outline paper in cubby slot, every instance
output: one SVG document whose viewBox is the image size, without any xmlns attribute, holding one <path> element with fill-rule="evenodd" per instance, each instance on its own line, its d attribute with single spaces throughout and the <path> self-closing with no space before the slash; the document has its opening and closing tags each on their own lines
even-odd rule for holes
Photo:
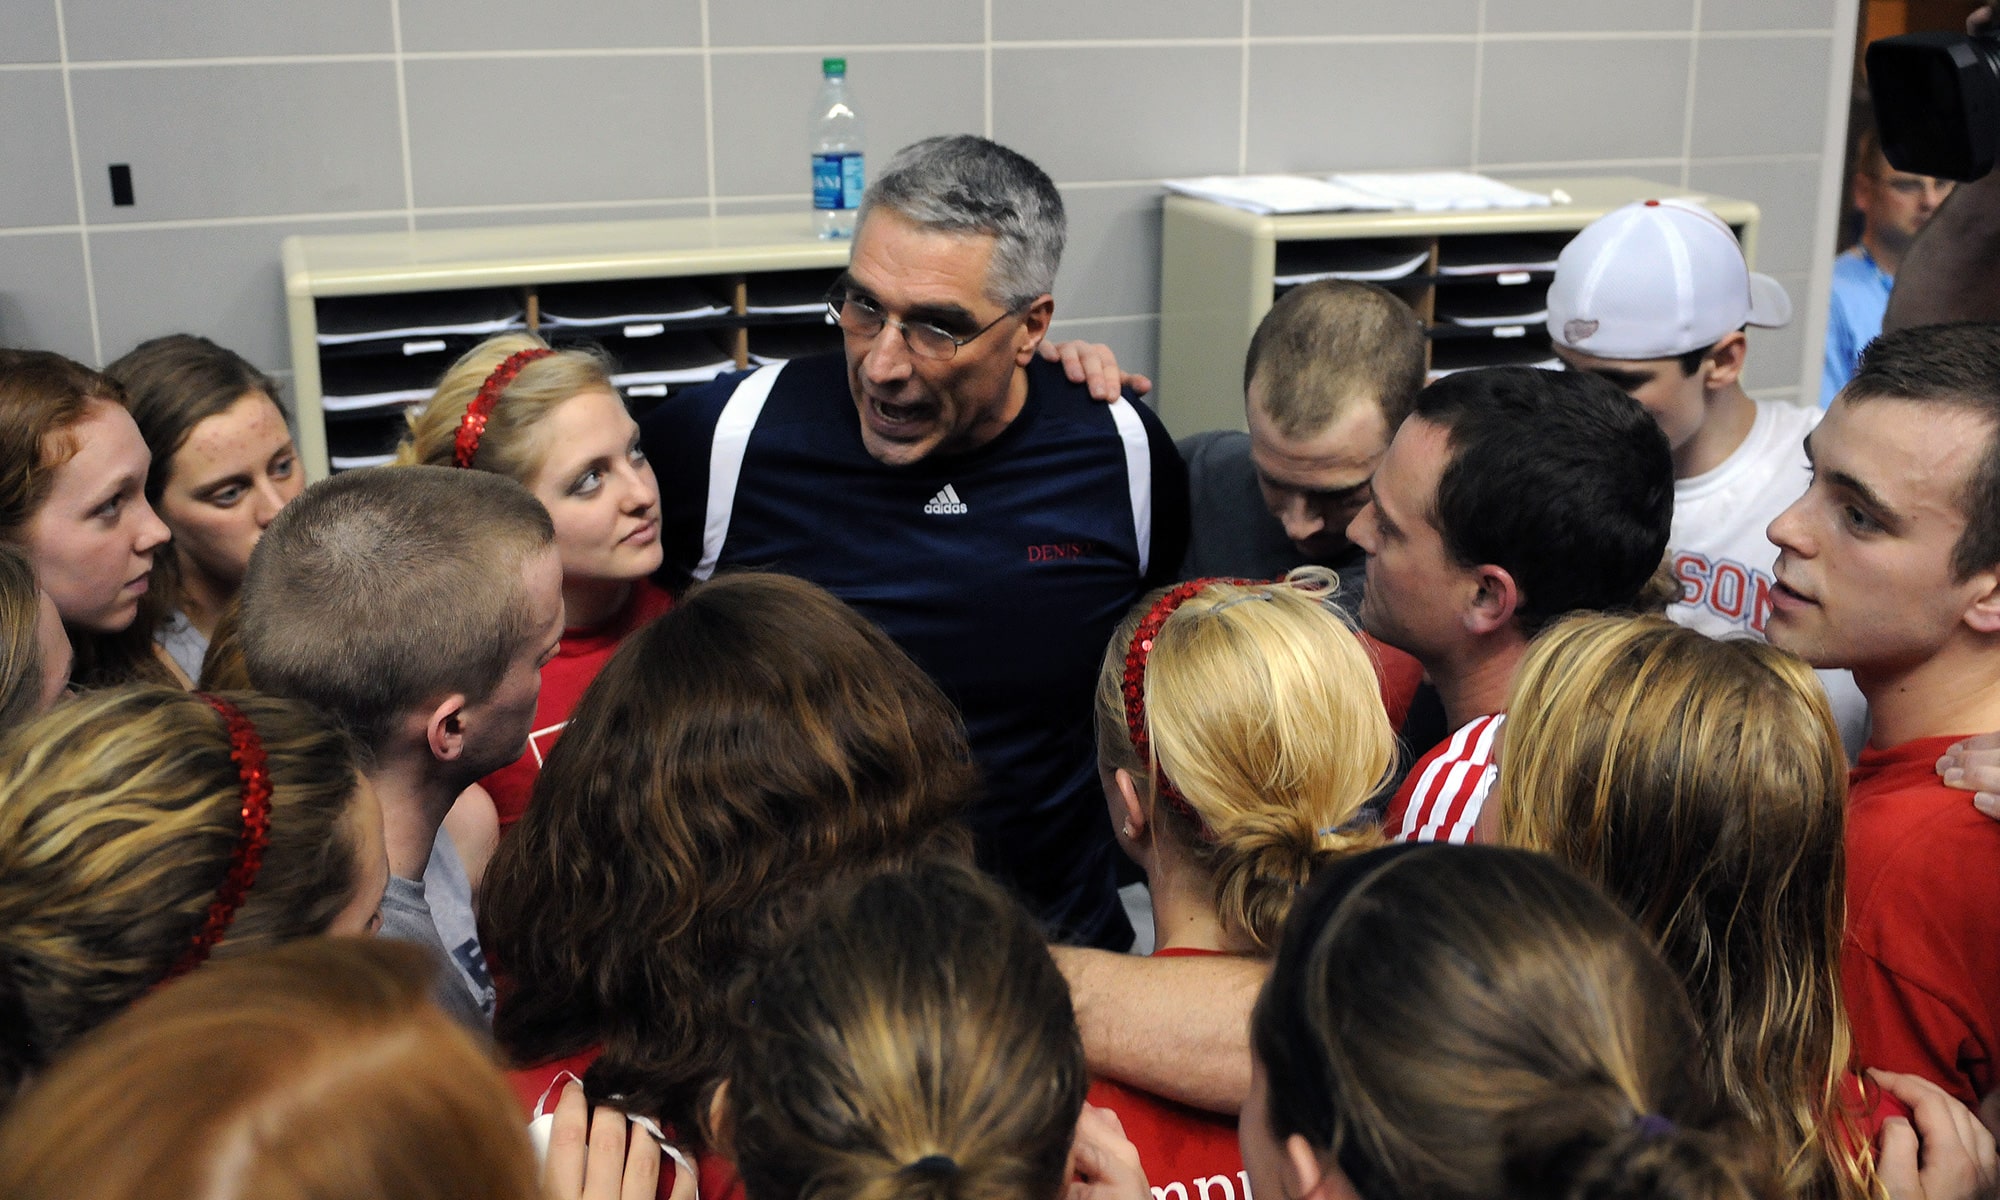
<svg viewBox="0 0 2000 1200">
<path fill-rule="evenodd" d="M 1438 275 L 1442 277 L 1480 276 L 1553 271 L 1562 246 L 1569 235 L 1560 233 L 1552 239 L 1529 236 L 1498 234 L 1449 237 L 1440 240 Z"/>
<path fill-rule="evenodd" d="M 1530 366 L 1548 369 L 1561 369 L 1563 365 L 1552 353 L 1546 329 L 1531 325 L 1524 336 L 1512 339 L 1468 338 L 1434 342 L 1427 382 L 1461 371 L 1492 366 Z"/>
<path fill-rule="evenodd" d="M 1393 172 L 1385 173 L 1338 173 L 1327 177 L 1329 182 L 1364 194 L 1381 197 L 1394 209 L 1424 211 L 1507 209 L 1551 206 L 1551 196 L 1525 190 L 1481 175 L 1464 172 Z"/>
<path fill-rule="evenodd" d="M 753 365 L 768 365 L 810 355 L 837 351 L 843 348 L 843 336 L 836 327 L 819 324 L 752 327 L 749 332 L 749 358 Z"/>
<path fill-rule="evenodd" d="M 329 466 L 334 472 L 384 465 L 394 458 L 395 450 L 407 431 L 407 425 L 399 412 L 395 414 L 382 414 L 369 419 L 330 423 L 327 427 Z"/>
<path fill-rule="evenodd" d="M 487 336 L 526 328 L 523 296 L 517 289 L 499 288 L 322 298 L 316 301 L 318 345 L 333 345 L 455 334 Z"/>
<path fill-rule="evenodd" d="M 450 365 L 450 360 L 426 355 L 416 358 L 389 357 L 327 358 L 321 361 L 321 409 L 328 414 L 345 414 L 385 408 L 399 408 L 429 399 L 443 370 Z"/>
<path fill-rule="evenodd" d="M 1273 285 L 1289 287 L 1326 279 L 1380 282 L 1399 280 L 1422 274 L 1429 263 L 1430 248 L 1428 240 L 1392 239 L 1356 239 L 1335 241 L 1282 242 L 1277 245 Z"/>
<path fill-rule="evenodd" d="M 1439 290 L 1437 294 L 1435 319 L 1437 323 L 1470 328 L 1490 328 L 1521 325 L 1540 326 L 1547 318 L 1546 289 L 1486 286 L 1466 286 Z"/>
<path fill-rule="evenodd" d="M 711 286 L 706 287 L 691 279 L 668 278 L 660 279 L 553 285 L 539 288 L 540 324 L 547 329 L 594 329 L 634 327 L 701 320 L 731 314 L 732 306 Z M 646 336 L 628 330 L 627 336 Z"/>
<path fill-rule="evenodd" d="M 628 389 L 636 385 L 703 383 L 735 368 L 734 356 L 714 337 L 706 333 L 690 331 L 637 340 L 627 340 L 614 346 L 607 345 L 620 365 L 610 380 L 619 388 Z"/>
<path fill-rule="evenodd" d="M 1392 199 L 1344 186 L 1332 180 L 1299 175 L 1276 174 L 1262 175 L 1215 176 L 1164 180 L 1163 185 L 1168 191 L 1264 215 L 1344 211 L 1385 211 L 1398 207 Z"/>
<path fill-rule="evenodd" d="M 824 312 L 826 295 L 841 271 L 822 269 L 761 273 L 751 275 L 747 281 L 746 313 L 752 315 L 803 315 Z"/>
</svg>

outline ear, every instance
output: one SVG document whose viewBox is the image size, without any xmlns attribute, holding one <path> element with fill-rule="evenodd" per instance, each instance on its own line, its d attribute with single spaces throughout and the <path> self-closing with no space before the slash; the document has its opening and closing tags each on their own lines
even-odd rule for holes
<svg viewBox="0 0 2000 1200">
<path fill-rule="evenodd" d="M 1965 623 L 1975 631 L 1983 635 L 2000 634 L 2000 566 L 1976 573 L 1966 581 L 1966 586 L 1975 593 L 1963 616 Z"/>
<path fill-rule="evenodd" d="M 1462 614 L 1467 631 L 1475 635 L 1487 635 L 1506 628 L 1512 623 L 1521 599 L 1520 592 L 1510 573 L 1491 563 L 1471 568 L 1476 586 L 1470 605 Z"/>
<path fill-rule="evenodd" d="M 1121 823 L 1119 832 L 1121 839 L 1135 843 L 1144 843 L 1148 834 L 1148 823 L 1134 774 L 1120 767 L 1115 773 L 1116 799 L 1122 811 L 1115 813 Z"/>
<path fill-rule="evenodd" d="M 734 1163 L 733 1134 L 733 1118 L 728 1091 L 727 1079 L 716 1082 L 707 1106 L 705 1137 L 713 1151 L 729 1161 Z"/>
<path fill-rule="evenodd" d="M 1022 325 L 1016 337 L 1016 356 L 1017 366 L 1025 366 L 1033 359 L 1051 324 L 1053 312 L 1053 297 L 1045 293 L 1032 302 L 1024 312 Z"/>
<path fill-rule="evenodd" d="M 1734 384 L 1739 381 L 1747 356 L 1747 338 L 1741 330 L 1726 334 L 1710 352 L 1707 358 L 1708 373 L 1704 385 L 1707 389 L 1720 389 Z"/>
<path fill-rule="evenodd" d="M 1302 1135 L 1292 1134 L 1286 1140 L 1283 1148 L 1282 1185 L 1286 1200 L 1355 1200 L 1356 1192 L 1338 1167 L 1323 1168 L 1315 1151 Z"/>
<path fill-rule="evenodd" d="M 425 734 L 430 752 L 434 759 L 441 762 L 453 761 L 463 756 L 465 745 L 464 717 L 468 704 L 466 695 L 454 693 L 447 696 L 430 711 L 425 722 Z"/>
</svg>

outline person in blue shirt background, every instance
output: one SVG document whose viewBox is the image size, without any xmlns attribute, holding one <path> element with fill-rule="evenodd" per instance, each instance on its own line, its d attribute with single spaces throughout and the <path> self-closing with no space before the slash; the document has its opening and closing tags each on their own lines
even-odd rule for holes
<svg viewBox="0 0 2000 1200">
<path fill-rule="evenodd" d="M 1883 155 L 1877 133 L 1871 128 L 1861 134 L 1855 157 L 1856 169 L 1851 183 L 1853 204 L 1863 224 L 1857 243 L 1835 258 L 1820 403 L 1825 408 L 1853 374 L 1862 351 L 1879 333 L 1897 269 L 1915 237 L 1952 189 L 1951 181 L 1895 170 Z"/>
</svg>

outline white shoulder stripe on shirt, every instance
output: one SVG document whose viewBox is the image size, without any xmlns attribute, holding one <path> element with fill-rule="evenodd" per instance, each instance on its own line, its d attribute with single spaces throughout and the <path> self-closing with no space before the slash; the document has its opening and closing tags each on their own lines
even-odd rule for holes
<svg viewBox="0 0 2000 1200">
<path fill-rule="evenodd" d="M 720 414 L 712 437 L 702 555 L 692 574 L 695 579 L 707 580 L 715 571 L 728 534 L 737 486 L 749 439 L 784 362 L 762 367 L 738 384 Z"/>
<path fill-rule="evenodd" d="M 1151 450 L 1145 425 L 1131 403 L 1121 397 L 1110 403 L 1110 411 L 1124 445 L 1130 502 L 1132 511 L 1140 575 L 1149 571 L 1152 497 Z"/>
</svg>

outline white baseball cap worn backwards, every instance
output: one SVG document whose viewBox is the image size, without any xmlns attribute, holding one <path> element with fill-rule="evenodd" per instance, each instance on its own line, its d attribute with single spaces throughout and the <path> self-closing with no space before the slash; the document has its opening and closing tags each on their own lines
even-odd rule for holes
<svg viewBox="0 0 2000 1200">
<path fill-rule="evenodd" d="M 1547 327 L 1556 345 L 1601 358 L 1631 360 L 1669 358 L 1708 347 L 1746 324 L 1776 328 L 1789 322 L 1793 308 L 1783 288 L 1775 279 L 1749 271 L 1734 233 L 1720 218 L 1691 200 L 1644 200 L 1615 210 L 1583 229 L 1562 249 L 1547 297 Z"/>
</svg>

